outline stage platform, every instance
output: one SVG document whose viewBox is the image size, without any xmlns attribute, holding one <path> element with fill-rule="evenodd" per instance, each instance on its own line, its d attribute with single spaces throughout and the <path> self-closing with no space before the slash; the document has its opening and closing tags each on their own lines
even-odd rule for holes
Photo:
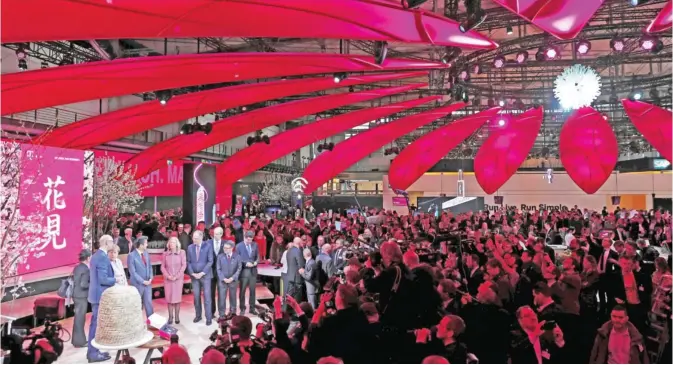
<svg viewBox="0 0 673 365">
<path fill-rule="evenodd" d="M 183 296 L 180 314 L 181 323 L 175 326 L 178 330 L 179 339 L 181 344 L 185 346 L 189 352 L 191 363 L 198 364 L 204 350 L 210 343 L 208 338 L 217 328 L 217 324 L 214 320 L 212 326 L 205 326 L 205 316 L 200 323 L 192 323 L 195 316 L 195 312 L 193 302 L 193 296 L 188 294 Z M 86 352 L 87 348 L 74 348 L 70 342 L 64 344 L 64 350 L 62 355 L 54 364 L 83 364 L 87 363 Z M 155 312 L 163 316 L 168 316 L 166 301 L 162 298 L 153 301 Z M 134 358 L 138 364 L 142 363 L 148 350 L 140 349 L 129 349 L 130 356 Z M 256 293 L 258 301 L 273 298 L 273 294 L 269 291 L 265 287 L 258 285 Z M 68 318 L 59 322 L 70 332 L 72 331 L 73 318 Z M 262 322 L 256 315 L 245 314 L 252 319 L 253 327 Z M 112 359 L 100 364 L 114 364 L 115 352 L 110 352 Z M 84 332 L 88 332 L 89 325 L 91 314 L 88 313 Z M 152 356 L 157 358 L 162 355 L 156 350 Z"/>
</svg>

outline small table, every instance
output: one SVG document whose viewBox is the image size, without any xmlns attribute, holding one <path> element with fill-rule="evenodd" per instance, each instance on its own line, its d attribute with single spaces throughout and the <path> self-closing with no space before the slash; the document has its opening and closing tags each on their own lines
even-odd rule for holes
<svg viewBox="0 0 673 365">
<path fill-rule="evenodd" d="M 144 360 L 142 364 L 150 364 L 151 357 L 154 350 L 158 350 L 162 355 L 165 347 L 170 346 L 170 341 L 164 339 L 159 336 L 159 330 L 152 328 L 147 329 L 154 334 L 154 338 L 147 343 L 138 347 L 139 348 L 148 350 Z M 123 349 L 117 351 L 115 358 L 115 362 L 116 364 L 123 355 L 130 356 L 128 349 Z"/>
</svg>

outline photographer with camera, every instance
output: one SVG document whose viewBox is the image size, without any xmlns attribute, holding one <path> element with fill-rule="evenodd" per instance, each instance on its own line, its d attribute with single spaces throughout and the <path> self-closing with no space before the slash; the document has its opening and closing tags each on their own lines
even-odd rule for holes
<svg viewBox="0 0 673 365">
<path fill-rule="evenodd" d="M 306 351 L 302 348 L 304 344 L 304 334 L 309 327 L 309 320 L 299 304 L 292 296 L 286 295 L 284 298 L 288 305 L 293 311 L 295 316 L 299 323 L 293 332 L 288 330 L 291 324 L 289 318 L 291 317 L 285 313 L 282 308 L 283 307 L 282 298 L 279 296 L 276 297 L 273 303 L 274 312 L 273 331 L 277 347 L 285 351 L 290 357 L 293 363 L 308 363 L 313 362 Z M 288 333 L 292 332 L 292 335 Z"/>
<path fill-rule="evenodd" d="M 56 361 L 63 351 L 64 345 L 62 334 L 68 332 L 58 323 L 46 320 L 43 331 L 39 333 L 30 332 L 25 338 L 11 331 L 11 321 L 7 328 L 11 332 L 8 334 L 3 334 L 1 340 L 3 356 L 8 352 L 10 357 L 5 357 L 5 363 L 18 364 L 50 364 Z"/>
<path fill-rule="evenodd" d="M 210 339 L 213 345 L 207 347 L 203 352 L 204 356 L 210 351 L 214 349 L 222 353 L 226 359 L 226 363 L 231 364 L 241 363 L 244 364 L 264 364 L 268 356 L 269 348 L 266 343 L 252 339 L 252 331 L 253 327 L 252 322 L 248 317 L 239 315 L 238 316 L 228 317 L 217 319 L 221 329 L 215 331 L 210 337 Z"/>
</svg>

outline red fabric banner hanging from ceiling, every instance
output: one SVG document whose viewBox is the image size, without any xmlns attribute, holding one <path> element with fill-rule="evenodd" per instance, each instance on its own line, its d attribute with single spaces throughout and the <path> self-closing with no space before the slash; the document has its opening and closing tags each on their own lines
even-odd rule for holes
<svg viewBox="0 0 673 365">
<path fill-rule="evenodd" d="M 669 110 L 650 104 L 643 102 L 624 99 L 622 103 L 627 114 L 636 128 L 651 145 L 665 158 L 670 162 L 673 162 L 673 148 L 672 137 L 673 131 L 672 127 L 673 113 Z"/>
<path fill-rule="evenodd" d="M 617 140 L 611 126 L 601 113 L 590 107 L 585 107 L 577 110 L 567 120 L 560 133 L 559 144 L 560 159 L 570 178 L 587 194 L 594 194 L 609 178 L 617 163 L 619 152 Z"/>
<path fill-rule="evenodd" d="M 500 127 L 498 118 L 493 119 L 489 124 L 489 135 L 475 156 L 474 165 L 475 178 L 486 194 L 493 194 L 511 178 L 527 157 L 537 138 L 544 116 L 543 107 L 531 109 L 520 115 L 516 116 L 509 120 L 502 119 L 506 123 Z"/>
</svg>

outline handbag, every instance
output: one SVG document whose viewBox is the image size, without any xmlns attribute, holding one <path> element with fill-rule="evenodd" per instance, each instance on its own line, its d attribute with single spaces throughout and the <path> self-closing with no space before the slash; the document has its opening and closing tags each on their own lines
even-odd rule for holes
<svg viewBox="0 0 673 365">
<path fill-rule="evenodd" d="M 72 304 L 72 300 L 74 288 L 74 278 L 72 274 L 70 276 L 62 280 L 60 285 L 57 291 L 57 295 L 62 298 L 66 298 L 66 306 Z"/>
</svg>

